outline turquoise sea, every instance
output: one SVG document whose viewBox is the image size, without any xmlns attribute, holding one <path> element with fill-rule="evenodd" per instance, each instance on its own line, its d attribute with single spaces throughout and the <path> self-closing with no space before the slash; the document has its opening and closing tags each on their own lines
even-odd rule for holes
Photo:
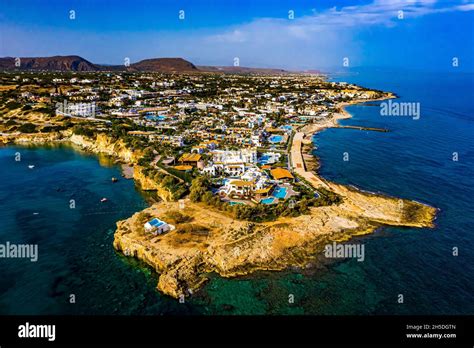
<svg viewBox="0 0 474 348">
<path fill-rule="evenodd" d="M 386 228 L 358 240 L 365 244 L 365 261 L 347 260 L 326 264 L 302 271 L 264 272 L 238 279 L 214 278 L 200 291 L 183 305 L 155 291 L 157 276 L 145 265 L 115 252 L 112 245 L 115 222 L 145 207 L 154 198 L 135 187 L 133 181 L 121 178 L 119 167 L 106 157 L 93 156 L 65 145 L 36 147 L 0 147 L 0 243 L 39 243 L 39 261 L 0 259 L 0 314 L 143 314 L 147 315 L 218 314 L 474 314 L 474 206 L 472 202 L 474 195 L 474 75 L 458 73 L 435 74 L 414 72 L 369 70 L 333 76 L 336 80 L 353 82 L 369 87 L 392 91 L 400 95 L 400 101 L 420 102 L 421 116 L 418 121 L 407 117 L 381 117 L 379 103 L 349 107 L 348 111 L 355 116 L 343 124 L 389 128 L 389 133 L 370 132 L 347 129 L 329 129 L 315 136 L 316 154 L 322 162 L 321 173 L 328 179 L 369 190 L 417 200 L 441 208 L 434 229 Z M 459 247 L 459 256 L 453 256 L 452 247 Z M 399 293 L 404 295 L 404 304 L 397 303 Z M 342 161 L 344 152 L 349 152 L 349 162 Z M 453 152 L 458 152 L 459 161 L 452 161 Z M 113 176 L 121 179 L 115 185 L 110 181 Z M 16 152 L 21 153 L 21 161 L 15 161 Z M 290 294 L 294 295 L 294 304 L 287 301 Z M 70 199 L 75 200 L 75 209 L 70 208 Z M 75 294 L 75 303 L 70 303 L 70 294 Z M 100 203 L 101 197 L 108 197 L 108 202 Z"/>
</svg>

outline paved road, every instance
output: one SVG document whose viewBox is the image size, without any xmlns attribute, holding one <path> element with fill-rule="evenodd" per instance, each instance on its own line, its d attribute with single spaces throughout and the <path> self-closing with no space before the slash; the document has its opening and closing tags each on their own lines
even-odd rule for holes
<svg viewBox="0 0 474 348">
<path fill-rule="evenodd" d="M 291 158 L 291 163 L 293 171 L 297 174 L 302 177 L 310 183 L 315 188 L 321 187 L 328 188 L 330 187 L 327 184 L 312 172 L 306 171 L 304 160 L 302 154 L 302 143 L 305 136 L 303 132 L 297 132 L 294 136 L 290 152 Z"/>
</svg>

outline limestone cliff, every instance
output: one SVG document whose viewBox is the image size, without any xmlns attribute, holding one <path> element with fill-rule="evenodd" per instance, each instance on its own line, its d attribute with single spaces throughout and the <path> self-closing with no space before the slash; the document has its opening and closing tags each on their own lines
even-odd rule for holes
<svg viewBox="0 0 474 348">
<path fill-rule="evenodd" d="M 155 191 L 160 199 L 167 201 L 173 201 L 173 193 L 168 189 L 164 187 L 143 173 L 143 168 L 137 164 L 142 155 L 142 151 L 134 151 L 128 148 L 122 140 L 115 140 L 105 134 L 98 134 L 95 139 L 79 135 L 73 135 L 69 138 L 71 142 L 85 149 L 95 153 L 104 153 L 114 157 L 128 164 L 135 164 L 133 174 L 133 178 L 140 186 L 144 191 Z"/>
<path fill-rule="evenodd" d="M 107 135 L 103 133 L 100 133 L 94 138 L 73 134 L 69 140 L 73 143 L 80 146 L 85 149 L 92 152 L 99 153 L 103 153 L 117 158 L 126 163 L 135 164 L 142 155 L 140 151 L 134 151 L 128 148 L 125 143 L 121 140 L 116 140 Z"/>
<path fill-rule="evenodd" d="M 63 141 L 68 140 L 69 136 L 67 132 L 52 132 L 50 133 L 33 133 L 29 134 L 25 133 L 18 133 L 4 134 L 0 139 L 0 141 L 4 144 L 14 143 L 19 144 L 40 144 L 54 142 Z"/>
<path fill-rule="evenodd" d="M 173 193 L 168 189 L 164 187 L 151 178 L 147 176 L 143 173 L 143 167 L 136 165 L 134 168 L 133 178 L 135 182 L 139 184 L 142 190 L 149 191 L 156 191 L 157 195 L 164 201 L 173 201 Z"/>
<path fill-rule="evenodd" d="M 436 212 L 434 208 L 415 202 L 403 200 L 403 204 L 399 205 L 399 200 L 388 197 L 361 194 L 365 197 L 359 201 L 358 196 L 352 197 L 350 191 L 345 193 L 347 200 L 338 205 L 311 208 L 311 213 L 294 218 L 280 218 L 276 221 L 254 224 L 234 219 L 227 214 L 205 205 L 192 203 L 186 200 L 184 209 L 180 210 L 177 203 L 162 202 L 144 210 L 148 215 L 167 220 L 172 213 L 178 210 L 190 217 L 192 222 L 176 225 L 176 230 L 157 236 L 144 232 L 139 212 L 126 220 L 118 222 L 114 240 L 114 247 L 127 255 L 137 257 L 152 266 L 160 275 L 156 289 L 175 298 L 184 295 L 188 295 L 199 289 L 207 279 L 206 274 L 216 273 L 224 277 L 233 277 L 247 274 L 260 270 L 281 270 L 291 266 L 304 267 L 312 263 L 327 243 L 346 241 L 354 237 L 370 233 L 383 225 L 431 227 Z"/>
<path fill-rule="evenodd" d="M 134 166 L 134 171 L 133 178 L 139 184 L 143 190 L 148 191 L 148 190 L 155 191 L 160 198 L 165 201 L 170 201 L 174 200 L 172 192 L 155 181 L 151 178 L 144 175 L 142 167 L 136 164 L 143 154 L 138 150 L 130 150 L 122 140 L 116 140 L 103 133 L 99 134 L 94 137 L 90 137 L 74 134 L 69 129 L 68 131 L 47 133 L 34 133 L 30 134 L 16 133 L 3 135 L 0 139 L 5 144 L 11 143 L 24 144 L 42 144 L 68 141 L 87 151 L 109 155 L 121 161 Z"/>
<path fill-rule="evenodd" d="M 142 155 L 142 152 L 137 150 L 130 150 L 122 140 L 116 140 L 104 133 L 100 133 L 94 137 L 89 137 L 81 135 L 73 134 L 70 129 L 66 131 L 45 133 L 30 133 L 32 134 L 17 133 L 3 134 L 0 141 L 5 144 L 11 143 L 22 144 L 41 144 L 62 141 L 69 141 L 74 144 L 79 146 L 85 150 L 96 153 L 102 153 L 116 158 L 123 162 L 130 164 L 136 164 Z"/>
</svg>

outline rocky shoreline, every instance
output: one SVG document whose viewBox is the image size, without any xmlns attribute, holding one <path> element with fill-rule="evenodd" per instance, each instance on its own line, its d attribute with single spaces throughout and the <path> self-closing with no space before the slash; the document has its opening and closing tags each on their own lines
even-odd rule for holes
<svg viewBox="0 0 474 348">
<path fill-rule="evenodd" d="M 126 255 L 135 257 L 150 265 L 160 275 L 157 287 L 159 291 L 176 298 L 194 293 L 208 280 L 208 273 L 215 273 L 223 277 L 235 277 L 263 270 L 277 271 L 292 267 L 304 267 L 315 260 L 326 244 L 346 241 L 356 236 L 368 234 L 385 225 L 419 227 L 432 227 L 436 209 L 416 202 L 359 192 L 354 189 L 339 185 L 338 190 L 346 199 L 341 205 L 311 208 L 311 213 L 294 218 L 280 218 L 273 222 L 259 223 L 252 223 L 236 220 L 223 213 L 201 203 L 197 204 L 186 200 L 184 210 L 175 202 L 164 202 L 158 203 L 131 217 L 118 223 L 114 238 L 114 247 Z M 176 224 L 177 230 L 161 235 L 155 236 L 144 233 L 140 214 L 145 213 L 150 217 L 158 217 L 167 219 L 178 211 L 186 215 L 191 222 Z"/>
<path fill-rule="evenodd" d="M 337 126 L 337 120 L 352 117 L 339 105 L 341 110 L 324 123 L 304 126 L 299 130 L 308 137 L 301 141 L 305 145 L 300 147 L 304 168 L 320 183 L 343 197 L 343 202 L 338 205 L 312 207 L 309 215 L 280 218 L 273 222 L 253 223 L 234 219 L 227 213 L 205 205 L 185 200 L 184 205 L 173 202 L 171 193 L 144 175 L 137 163 L 141 154 L 127 148 L 123 142 L 114 140 L 102 133 L 93 138 L 75 135 L 69 132 L 25 135 L 13 134 L 2 136 L 2 143 L 35 144 L 54 142 L 70 142 L 90 152 L 107 154 L 126 164 L 134 167 L 133 178 L 143 189 L 156 191 L 163 200 L 124 220 L 118 221 L 113 246 L 128 256 L 136 257 L 154 268 L 159 275 L 157 289 L 167 295 L 177 298 L 190 295 L 201 288 L 211 272 L 224 277 L 236 277 L 264 270 L 278 271 L 292 267 L 305 267 L 318 257 L 326 244 L 347 241 L 354 237 L 371 233 L 382 226 L 433 227 L 436 214 L 435 208 L 417 202 L 385 196 L 330 182 L 316 176 L 313 171 L 317 170 L 318 163 L 310 161 L 311 142 L 307 138 L 321 129 Z M 157 217 L 172 221 L 177 229 L 162 235 L 156 236 L 143 232 L 143 217 Z M 173 216 L 186 216 L 184 221 L 173 221 Z"/>
<path fill-rule="evenodd" d="M 104 133 L 97 134 L 95 138 L 72 134 L 72 132 L 57 132 L 59 133 L 11 134 L 3 134 L 0 142 L 4 145 L 12 144 L 23 145 L 34 145 L 57 144 L 61 143 L 66 144 L 70 144 L 82 150 L 95 154 L 103 154 L 114 158 L 117 162 L 122 164 L 123 176 L 130 179 L 133 178 L 137 184 L 139 184 L 142 190 L 147 191 L 156 191 L 159 198 L 165 201 L 171 200 L 171 192 L 143 174 L 142 169 L 137 163 L 139 159 L 142 155 L 140 151 L 133 151 L 127 148 L 125 144 L 121 141 L 115 141 Z"/>
<path fill-rule="evenodd" d="M 113 246 L 127 255 L 136 257 L 153 267 L 160 276 L 156 289 L 166 294 L 176 298 L 192 294 L 208 280 L 208 273 L 215 273 L 223 277 L 236 277 L 263 270 L 277 271 L 293 267 L 304 267 L 312 262 L 320 255 L 325 245 L 334 242 L 345 242 L 354 237 L 371 233 L 382 226 L 433 227 L 437 209 L 421 203 L 362 191 L 355 188 L 334 183 L 318 178 L 319 182 L 343 197 L 343 204 L 311 208 L 311 213 L 294 218 L 280 218 L 273 222 L 259 223 L 250 223 L 233 219 L 223 212 L 207 206 L 186 201 L 184 209 L 174 202 L 162 202 L 144 210 L 148 216 L 164 218 L 181 210 L 199 229 L 207 231 L 205 235 L 199 234 L 183 234 L 178 223 L 178 229 L 161 236 L 148 236 L 142 232 L 138 213 L 128 219 L 118 222 Z M 310 135 L 325 128 L 336 126 L 339 119 L 352 117 L 340 106 L 340 112 L 335 114 L 326 124 L 305 126 L 304 135 Z M 317 163 L 305 163 L 306 170 L 317 170 Z M 311 146 L 308 142 L 301 149 L 306 155 Z M 387 98 L 394 98 L 393 94 L 387 94 Z"/>
</svg>

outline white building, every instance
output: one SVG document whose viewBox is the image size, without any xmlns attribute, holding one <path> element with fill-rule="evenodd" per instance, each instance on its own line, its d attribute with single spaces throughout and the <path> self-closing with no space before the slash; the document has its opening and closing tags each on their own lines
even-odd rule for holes
<svg viewBox="0 0 474 348">
<path fill-rule="evenodd" d="M 253 187 L 257 190 L 262 189 L 268 186 L 269 184 L 269 179 L 267 175 L 257 167 L 251 167 L 241 176 L 241 180 L 254 183 L 255 187 Z"/>
<path fill-rule="evenodd" d="M 227 195 L 231 197 L 237 196 L 241 198 L 248 197 L 252 195 L 255 189 L 254 183 L 246 181 L 240 180 L 230 180 L 223 186 L 219 190 L 219 194 L 222 196 Z"/>
<path fill-rule="evenodd" d="M 281 156 L 281 154 L 276 152 L 267 152 L 262 154 L 260 161 L 261 164 L 272 164 L 276 163 L 280 160 Z"/>
<path fill-rule="evenodd" d="M 213 161 L 217 164 L 219 163 L 224 164 L 247 163 L 257 163 L 257 152 L 255 148 L 248 148 L 250 149 L 230 150 L 216 150 L 212 152 L 213 156 Z"/>
<path fill-rule="evenodd" d="M 68 103 L 65 99 L 62 103 L 56 103 L 56 114 L 61 115 L 66 115 L 84 117 L 96 117 L 97 108 L 95 102 L 81 103 Z"/>
<path fill-rule="evenodd" d="M 175 227 L 157 218 L 154 218 L 144 224 L 145 231 L 149 232 L 156 235 L 164 233 L 175 229 Z"/>
<path fill-rule="evenodd" d="M 204 173 L 214 177 L 220 175 L 225 175 L 233 177 L 237 177 L 241 175 L 245 172 L 245 168 L 246 168 L 244 163 L 232 163 L 226 164 L 220 163 L 217 163 L 206 166 L 202 171 Z"/>
<path fill-rule="evenodd" d="M 254 146 L 260 147 L 261 145 L 262 136 L 260 135 L 252 135 L 251 137 L 251 141 Z"/>
</svg>

